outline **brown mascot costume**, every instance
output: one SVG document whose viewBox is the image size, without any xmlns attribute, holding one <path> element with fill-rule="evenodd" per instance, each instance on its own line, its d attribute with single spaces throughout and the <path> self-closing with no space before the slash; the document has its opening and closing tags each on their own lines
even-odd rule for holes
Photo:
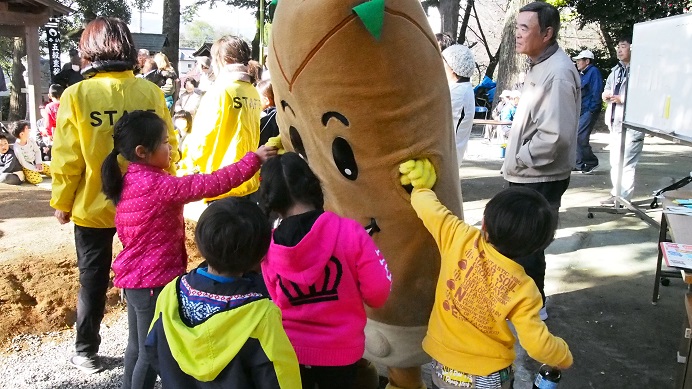
<svg viewBox="0 0 692 389">
<path fill-rule="evenodd" d="M 387 260 L 393 279 L 392 292 L 384 308 L 368 310 L 365 358 L 388 368 L 390 388 L 423 388 L 420 366 L 430 360 L 421 348 L 433 302 L 440 261 L 436 245 L 411 207 L 409 194 L 399 181 L 399 164 L 411 159 L 430 158 L 438 175 L 435 191 L 441 201 L 458 216 L 462 217 L 461 194 L 453 135 L 450 97 L 440 52 L 419 0 L 279 0 L 274 15 L 268 61 L 278 112 L 277 116 L 284 147 L 303 156 L 322 182 L 325 193 L 325 208 L 360 222 L 368 229 Z"/>
</svg>

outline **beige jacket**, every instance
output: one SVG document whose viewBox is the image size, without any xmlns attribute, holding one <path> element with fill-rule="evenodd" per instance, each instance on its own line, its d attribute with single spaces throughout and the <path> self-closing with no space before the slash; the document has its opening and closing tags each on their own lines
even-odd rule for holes
<svg viewBox="0 0 692 389">
<path fill-rule="evenodd" d="M 568 178 L 575 163 L 577 139 L 577 126 L 580 113 L 581 98 L 580 77 L 572 61 L 562 49 L 558 48 L 555 53 L 543 61 L 532 66 L 526 76 L 521 97 L 510 132 L 503 169 L 504 178 L 508 181 L 518 183 L 551 182 Z"/>
</svg>

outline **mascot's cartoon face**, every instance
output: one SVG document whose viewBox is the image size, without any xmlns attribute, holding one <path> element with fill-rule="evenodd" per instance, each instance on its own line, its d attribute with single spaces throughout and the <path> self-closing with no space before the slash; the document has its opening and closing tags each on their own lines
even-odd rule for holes
<svg viewBox="0 0 692 389">
<path fill-rule="evenodd" d="M 284 146 L 302 155 L 322 181 L 327 209 L 358 221 L 371 230 L 371 234 L 387 260 L 393 279 L 392 293 L 384 308 L 367 311 L 370 319 L 387 325 L 409 327 L 426 326 L 432 305 L 439 268 L 439 252 L 434 242 L 411 207 L 409 194 L 399 181 L 398 165 L 408 159 L 427 157 L 433 161 L 438 175 L 435 191 L 442 202 L 457 215 L 461 215 L 461 195 L 451 121 L 449 91 L 438 46 L 418 0 L 375 0 L 368 2 L 353 0 L 280 0 L 275 13 L 268 59 L 278 112 L 277 116 Z M 359 6 L 367 7 L 360 15 L 353 9 Z"/>
</svg>

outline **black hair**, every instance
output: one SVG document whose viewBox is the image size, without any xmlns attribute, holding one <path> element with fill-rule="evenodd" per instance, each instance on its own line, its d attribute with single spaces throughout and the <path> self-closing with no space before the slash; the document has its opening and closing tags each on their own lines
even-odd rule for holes
<svg viewBox="0 0 692 389">
<path fill-rule="evenodd" d="M 272 80 L 262 80 L 258 82 L 257 81 L 256 88 L 262 97 L 263 96 L 269 98 L 273 101 L 274 99 L 273 87 L 271 81 Z"/>
<path fill-rule="evenodd" d="M 632 37 L 630 34 L 626 34 L 626 33 L 620 36 L 617 41 L 618 43 L 625 42 L 632 44 Z"/>
<path fill-rule="evenodd" d="M 553 240 L 558 221 L 557 213 L 540 193 L 530 188 L 518 186 L 519 187 L 511 187 L 500 192 L 491 199 L 486 206 L 484 213 L 484 225 L 489 243 L 499 252 L 509 258 L 514 259 L 525 256 L 546 248 Z"/>
<path fill-rule="evenodd" d="M 8 143 L 9 141 L 6 135 L 4 134 L 0 134 L 0 139 L 8 140 Z"/>
<path fill-rule="evenodd" d="M 320 181 L 307 164 L 299 155 L 293 152 L 288 152 L 267 160 L 263 166 L 260 173 L 261 178 L 260 193 L 260 205 L 267 214 L 274 212 L 283 215 L 296 201 L 312 205 L 317 209 L 322 209 L 324 205 L 324 199 Z"/>
<path fill-rule="evenodd" d="M 553 35 L 550 42 L 553 43 L 557 41 L 559 29 L 560 29 L 560 14 L 556 7 L 548 3 L 541 1 L 535 1 L 520 8 L 519 12 L 535 12 L 537 15 L 539 27 L 541 32 L 545 32 L 548 27 L 553 28 Z"/>
<path fill-rule="evenodd" d="M 199 82 L 195 79 L 191 77 L 190 77 L 186 79 L 184 84 L 183 85 L 183 89 L 187 83 L 190 82 L 196 89 L 199 85 Z"/>
<path fill-rule="evenodd" d="M 117 159 L 118 154 L 122 155 L 127 161 L 134 162 L 139 160 L 135 150 L 138 145 L 144 146 L 147 152 L 151 152 L 160 146 L 164 134 L 167 130 L 165 122 L 153 112 L 136 110 L 125 114 L 115 123 L 113 133 L 114 148 L 104 161 L 101 168 L 103 194 L 115 204 L 119 203 L 123 185 L 123 177 Z"/>
<path fill-rule="evenodd" d="M 48 93 L 49 97 L 53 98 L 60 99 L 61 96 L 64 90 L 63 86 L 59 84 L 51 84 L 49 87 Z"/>
<path fill-rule="evenodd" d="M 271 227 L 267 218 L 258 206 L 253 202 L 245 199 L 225 198 L 211 203 L 200 216 L 195 231 L 195 242 L 201 254 L 211 268 L 218 272 L 231 273 L 243 273 L 254 269 L 266 254 L 270 245 L 271 235 Z"/>
<path fill-rule="evenodd" d="M 13 136 L 17 138 L 19 138 L 19 136 L 25 129 L 30 128 L 30 122 L 25 120 L 19 120 L 12 123 L 11 124 L 9 129 Z"/>
<path fill-rule="evenodd" d="M 187 121 L 186 132 L 191 132 L 192 122 L 192 116 L 190 112 L 185 110 L 180 110 L 175 112 L 173 116 L 173 121 L 175 121 L 175 119 L 184 119 Z"/>
<path fill-rule="evenodd" d="M 455 43 L 450 34 L 446 33 L 436 33 L 435 36 L 439 46 L 441 52 L 442 51 L 443 51 L 450 46 L 451 46 Z"/>
</svg>

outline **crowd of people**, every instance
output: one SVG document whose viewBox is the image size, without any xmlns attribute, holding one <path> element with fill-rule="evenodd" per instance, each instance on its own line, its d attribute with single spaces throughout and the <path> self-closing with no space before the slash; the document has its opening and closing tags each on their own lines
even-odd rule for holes
<svg viewBox="0 0 692 389">
<path fill-rule="evenodd" d="M 90 375 L 101 370 L 99 328 L 104 315 L 111 268 L 127 303 L 129 331 L 122 388 L 152 388 L 158 374 L 166 388 L 205 387 L 202 383 L 247 388 L 352 388 L 365 350 L 366 305 L 376 309 L 388 300 L 392 279 L 386 261 L 362 225 L 324 209 L 324 194 L 319 180 L 302 156 L 282 149 L 271 82 L 261 78 L 262 67 L 252 59 L 250 46 L 240 37 L 226 36 L 214 41 L 210 57 L 198 57 L 196 68 L 180 79 L 165 55 L 136 49 L 125 22 L 100 16 L 86 26 L 79 45 L 79 65 L 71 64 L 60 78 L 72 83 L 51 85 L 41 124 L 32 139 L 28 121 L 13 122 L 14 147 L 5 135 L 0 135 L 0 183 L 39 183 L 42 175 L 53 177 L 51 205 L 60 224 L 73 222 L 80 288 L 78 292 L 75 351 L 69 363 Z M 561 20 L 555 7 L 537 1 L 522 7 L 517 18 L 517 52 L 527 56 L 530 64 L 522 90 L 503 90 L 496 118 L 513 123 L 501 129 L 508 149 L 502 172 L 509 187 L 489 200 L 481 229 L 470 226 L 442 205 L 432 190 L 437 178 L 432 162 L 426 159 L 403 161 L 399 169 L 401 184 L 412 186 L 411 205 L 439 247 L 442 260 L 435 301 L 423 347 L 433 361 L 433 386 L 438 389 L 457 387 L 512 388 L 513 338 L 505 319 L 513 324 L 521 343 L 533 358 L 559 368 L 570 368 L 573 359 L 566 342 L 547 331 L 544 286 L 546 264 L 544 250 L 551 242 L 558 226 L 558 210 L 574 169 L 589 175 L 599 165 L 588 140 L 603 100 L 607 102 L 606 120 L 618 146 L 622 127 L 622 104 L 628 76 L 630 38 L 619 40 L 618 64 L 604 86 L 588 49 L 572 59 L 556 43 Z M 476 66 L 472 51 L 442 34 L 437 37 L 449 84 L 458 163 L 463 161 L 476 111 L 471 79 Z M 208 203 L 195 229 L 195 242 L 205 262 L 187 273 L 183 204 L 204 199 Z M 631 196 L 634 170 L 643 143 L 641 134 L 628 131 L 622 189 L 613 188 L 613 195 Z M 461 307 L 449 295 L 450 281 L 474 293 Z M 123 250 L 112 260 L 115 233 L 123 244 Z M 617 172 L 617 152 L 611 148 L 611 167 Z M 510 298 L 498 298 L 509 287 L 518 289 Z M 268 214 L 281 220 L 273 232 Z M 499 276 L 503 285 L 488 286 Z"/>
</svg>

